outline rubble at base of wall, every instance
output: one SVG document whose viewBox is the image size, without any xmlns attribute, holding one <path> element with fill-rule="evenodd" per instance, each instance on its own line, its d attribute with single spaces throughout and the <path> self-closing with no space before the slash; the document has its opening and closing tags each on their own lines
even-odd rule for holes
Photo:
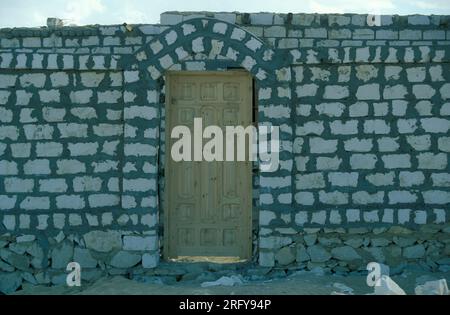
<svg viewBox="0 0 450 315">
<path fill-rule="evenodd" d="M 364 228 L 305 228 L 297 234 L 289 236 L 272 236 L 263 238 L 259 255 L 259 266 L 253 262 L 236 264 L 192 263 L 175 263 L 161 262 L 152 242 L 156 242 L 155 236 L 144 236 L 122 235 L 116 231 L 92 231 L 82 235 L 60 235 L 45 240 L 33 235 L 24 235 L 16 237 L 6 234 L 0 237 L 0 292 L 11 293 L 21 288 L 32 285 L 65 285 L 68 272 L 66 268 L 68 263 L 74 261 L 81 265 L 81 281 L 90 283 L 103 277 L 120 275 L 145 283 L 173 284 L 179 281 L 214 281 L 223 276 L 232 275 L 241 275 L 247 280 L 260 280 L 284 277 L 300 270 L 344 275 L 353 274 L 367 274 L 367 264 L 372 261 L 389 265 L 391 275 L 401 273 L 404 269 L 412 266 L 431 272 L 450 272 L 450 225 L 425 225 L 416 231 L 403 227 L 396 226 L 370 229 Z M 268 262 L 267 257 L 272 257 L 273 266 L 263 266 Z"/>
<path fill-rule="evenodd" d="M 306 228 L 300 233 L 290 236 L 269 236 L 263 238 L 261 247 L 267 247 L 267 250 L 260 251 L 260 264 L 265 265 L 271 265 L 288 268 L 294 266 L 311 270 L 318 267 L 330 272 L 342 274 L 353 272 L 367 272 L 367 263 L 376 262 L 388 265 L 392 271 L 399 271 L 408 264 L 417 264 L 429 271 L 440 271 L 445 272 L 450 271 L 450 224 L 445 225 L 425 225 L 415 230 L 400 226 L 384 227 L 369 229 L 365 227 L 357 228 L 336 228 L 332 229 L 322 228 Z"/>
<path fill-rule="evenodd" d="M 0 293 L 12 293 L 24 285 L 65 285 L 67 277 L 73 269 L 66 269 L 70 262 L 75 262 L 79 264 L 81 269 L 81 281 L 91 282 L 105 276 L 138 274 L 156 267 L 159 261 L 159 255 L 157 251 L 157 237 L 153 235 L 133 234 L 129 232 L 93 230 L 83 235 L 58 233 L 55 237 L 48 237 L 41 235 L 27 235 L 13 236 L 8 233 L 0 236 Z"/>
</svg>

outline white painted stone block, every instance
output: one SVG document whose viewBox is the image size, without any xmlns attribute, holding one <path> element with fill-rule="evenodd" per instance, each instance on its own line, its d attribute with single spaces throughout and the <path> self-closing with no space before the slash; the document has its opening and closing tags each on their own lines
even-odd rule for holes
<svg viewBox="0 0 450 315">
<path fill-rule="evenodd" d="M 372 120 L 368 120 L 364 121 L 364 133 L 373 134 L 387 134 L 390 132 L 390 128 L 389 123 L 384 120 L 378 119 L 374 119 Z"/>
<path fill-rule="evenodd" d="M 373 143 L 372 139 L 365 139 L 351 138 L 351 139 L 344 141 L 344 148 L 346 151 L 355 152 L 368 152 L 372 149 L 373 145 Z"/>
<path fill-rule="evenodd" d="M 63 108 L 59 108 L 43 107 L 42 110 L 43 118 L 48 122 L 59 122 L 64 120 L 64 117 L 66 113 L 66 110 Z"/>
<path fill-rule="evenodd" d="M 36 145 L 36 152 L 37 156 L 42 157 L 56 157 L 61 155 L 63 150 L 63 147 L 61 143 L 53 142 L 38 142 Z"/>
<path fill-rule="evenodd" d="M 285 194 L 280 194 L 277 199 L 280 204 L 291 204 L 292 202 L 292 194 L 290 193 L 283 193 Z"/>
<path fill-rule="evenodd" d="M 296 193 L 294 198 L 295 198 L 296 203 L 302 205 L 313 205 L 315 200 L 314 196 L 312 192 L 300 192 Z"/>
<path fill-rule="evenodd" d="M 350 157 L 350 165 L 352 169 L 371 169 L 375 168 L 375 165 L 377 161 L 377 159 L 376 155 L 372 154 L 352 154 Z"/>
<path fill-rule="evenodd" d="M 25 174 L 30 175 L 41 175 L 50 174 L 51 172 L 49 164 L 49 160 L 43 159 L 37 159 L 35 160 L 30 160 L 25 163 L 23 167 L 24 171 Z"/>
<path fill-rule="evenodd" d="M 383 137 L 377 140 L 379 152 L 392 152 L 397 150 L 400 146 L 398 142 L 399 138 Z"/>
<path fill-rule="evenodd" d="M 67 159 L 68 160 L 58 160 L 57 163 L 57 174 L 71 174 L 82 173 L 86 172 L 86 168 L 84 163 L 80 161 Z"/>
<path fill-rule="evenodd" d="M 57 125 L 60 133 L 60 137 L 63 138 L 68 138 L 72 137 L 83 138 L 87 137 L 88 124 L 66 123 L 60 123 Z"/>
<path fill-rule="evenodd" d="M 378 210 L 373 210 L 371 211 L 363 211 L 363 217 L 364 221 L 368 223 L 372 223 L 379 222 L 379 219 Z"/>
<path fill-rule="evenodd" d="M 4 215 L 3 218 L 3 224 L 7 231 L 8 230 L 12 231 L 15 229 L 16 225 L 16 217 L 13 215 Z"/>
<path fill-rule="evenodd" d="M 320 115 L 325 115 L 331 117 L 340 117 L 343 113 L 346 107 L 344 104 L 340 103 L 323 103 L 315 106 L 317 111 Z"/>
<path fill-rule="evenodd" d="M 346 214 L 347 222 L 351 223 L 352 222 L 358 222 L 362 219 L 361 218 L 360 210 L 356 209 L 348 209 L 347 211 L 346 209 Z"/>
<path fill-rule="evenodd" d="M 0 210 L 9 210 L 14 208 L 16 204 L 17 198 L 17 196 L 0 195 Z"/>
<path fill-rule="evenodd" d="M 382 102 L 380 103 L 373 103 L 374 115 L 375 116 L 384 116 L 388 115 L 389 111 L 389 104 L 386 102 Z"/>
<path fill-rule="evenodd" d="M 75 192 L 92 191 L 98 191 L 101 189 L 102 183 L 102 179 L 98 177 L 84 176 L 82 177 L 77 177 L 73 179 L 73 188 Z"/>
<path fill-rule="evenodd" d="M 205 38 L 201 37 L 198 37 L 192 41 L 192 51 L 195 53 L 200 53 L 204 52 L 205 47 L 204 49 L 203 39 Z"/>
<path fill-rule="evenodd" d="M 93 126 L 94 134 L 98 136 L 105 137 L 118 136 L 123 134 L 123 125 L 119 124 L 108 124 L 102 123 L 96 126 Z"/>
<path fill-rule="evenodd" d="M 13 113 L 12 111 L 2 107 L 0 107 L 0 122 L 3 123 L 10 123 L 13 119 Z"/>
<path fill-rule="evenodd" d="M 11 94 L 11 92 L 9 91 L 4 90 L 0 90 L 0 104 L 3 105 L 7 103 L 9 98 Z"/>
<path fill-rule="evenodd" d="M 405 187 L 409 187 L 417 185 L 420 185 L 424 183 L 425 177 L 423 173 L 419 171 L 409 172 L 411 171 L 401 171 L 399 174 L 399 178 L 400 186 Z"/>
<path fill-rule="evenodd" d="M 93 95 L 93 91 L 91 90 L 82 90 L 80 91 L 72 91 L 70 94 L 70 99 L 72 103 L 77 104 L 85 104 L 89 103 Z"/>
<path fill-rule="evenodd" d="M 70 226 L 78 226 L 82 225 L 82 220 L 81 215 L 72 213 L 69 215 L 68 221 Z"/>
<path fill-rule="evenodd" d="M 408 102 L 403 100 L 393 100 L 392 103 L 392 112 L 394 116 L 404 116 L 406 113 L 408 105 Z"/>
<path fill-rule="evenodd" d="M 342 162 L 342 159 L 336 156 L 334 157 L 318 157 L 316 160 L 316 169 L 319 170 L 338 170 Z"/>
<path fill-rule="evenodd" d="M 428 191 L 422 192 L 423 197 L 426 204 L 435 204 L 444 205 L 450 203 L 450 191 L 432 190 Z"/>
<path fill-rule="evenodd" d="M 120 201 L 120 197 L 118 195 L 112 194 L 94 194 L 88 196 L 89 206 L 92 207 L 111 207 L 119 205 Z"/>
<path fill-rule="evenodd" d="M 146 144 L 132 143 L 128 143 L 130 144 L 125 144 L 125 150 L 124 148 L 125 155 L 132 156 L 155 156 L 157 152 L 156 147 L 151 145 Z"/>
<path fill-rule="evenodd" d="M 123 239 L 123 250 L 140 251 L 153 250 L 157 249 L 157 237 L 155 236 L 134 236 L 130 235 L 128 236 L 124 236 Z"/>
<path fill-rule="evenodd" d="M 155 179 L 146 179 L 142 178 L 134 179 L 125 179 L 124 177 L 123 182 L 123 191 L 140 192 L 155 191 L 156 189 L 156 183 Z"/>
<path fill-rule="evenodd" d="M 422 153 L 417 155 L 418 164 L 418 168 L 421 169 L 445 169 L 447 166 L 447 154 L 443 153 L 439 153 L 435 154 L 434 154 L 430 152 L 426 153 Z"/>
<path fill-rule="evenodd" d="M 82 196 L 76 195 L 58 195 L 56 198 L 56 207 L 59 209 L 83 209 L 85 206 L 84 198 Z"/>
<path fill-rule="evenodd" d="M 50 208 L 50 201 L 48 197 L 33 197 L 29 196 L 24 199 L 20 204 L 20 208 L 26 210 L 46 210 Z"/>
<path fill-rule="evenodd" d="M 13 161 L 0 160 L 0 175 L 16 175 L 18 174 L 18 170 L 17 163 Z"/>
<path fill-rule="evenodd" d="M 368 110 L 369 108 L 368 103 L 364 102 L 357 102 L 349 106 L 349 113 L 350 117 L 364 117 L 368 115 Z"/>
<path fill-rule="evenodd" d="M 418 210 L 414 211 L 414 223 L 419 224 L 426 224 L 427 222 L 427 212 L 422 210 Z"/>
<path fill-rule="evenodd" d="M 26 73 L 28 74 L 24 74 L 19 77 L 20 83 L 22 87 L 28 87 L 32 86 L 38 88 L 43 88 L 45 84 L 46 79 L 46 75 L 41 73 Z"/>
<path fill-rule="evenodd" d="M 352 194 L 352 199 L 354 204 L 359 204 L 363 205 L 370 204 L 379 203 L 383 203 L 384 194 L 383 190 L 372 194 L 365 191 L 359 191 Z"/>
<path fill-rule="evenodd" d="M 21 192 L 25 193 L 28 192 L 28 193 L 33 191 L 34 185 L 34 180 L 32 179 L 24 179 L 12 177 L 6 177 L 4 180 L 4 188 L 6 192 L 14 193 L 17 192 Z"/>
<path fill-rule="evenodd" d="M 328 192 L 322 190 L 320 191 L 319 192 L 319 201 L 322 203 L 332 205 L 340 205 L 347 204 L 348 202 L 348 195 L 347 193 L 343 193 L 338 191 Z"/>
<path fill-rule="evenodd" d="M 384 167 L 388 169 L 405 168 L 410 168 L 411 166 L 411 156 L 408 154 L 389 154 L 391 155 L 386 155 L 382 156 L 382 160 L 384 164 Z"/>
<path fill-rule="evenodd" d="M 296 87 L 296 93 L 299 98 L 304 97 L 315 96 L 317 92 L 318 88 L 318 85 L 314 84 L 306 84 L 304 85 L 300 85 Z"/>
<path fill-rule="evenodd" d="M 331 153 L 336 152 L 337 148 L 337 140 L 325 140 L 321 138 L 315 137 L 309 139 L 310 148 L 310 152 L 313 153 Z"/>
<path fill-rule="evenodd" d="M 326 220 L 326 211 L 322 210 L 322 211 L 313 212 L 311 218 L 311 223 L 313 224 L 315 224 L 313 223 L 322 225 L 325 224 Z"/>
<path fill-rule="evenodd" d="M 389 191 L 388 194 L 389 204 L 396 204 L 409 203 L 413 203 L 417 201 L 417 195 L 409 191 Z"/>
<path fill-rule="evenodd" d="M 407 94 L 408 94 L 406 86 L 402 85 L 398 84 L 400 85 L 389 86 L 385 86 L 383 93 L 383 98 L 386 99 L 404 99 Z"/>
<path fill-rule="evenodd" d="M 382 222 L 385 223 L 393 223 L 394 221 L 394 210 L 392 209 L 384 209 L 383 211 Z"/>
<path fill-rule="evenodd" d="M 17 127 L 13 126 L 0 126 L 0 140 L 3 140 L 8 138 L 14 141 L 18 139 L 19 133 L 19 131 Z"/>
<path fill-rule="evenodd" d="M 431 136 L 429 135 L 415 136 L 406 136 L 407 143 L 415 150 L 420 151 L 424 151 L 429 149 L 431 145 Z"/>
<path fill-rule="evenodd" d="M 70 110 L 71 114 L 78 118 L 83 119 L 91 119 L 96 118 L 98 117 L 96 112 L 95 108 L 89 107 L 75 107 L 77 108 L 73 108 Z"/>
<path fill-rule="evenodd" d="M 39 180 L 39 191 L 43 192 L 58 193 L 66 192 L 68 188 L 66 181 L 67 180 L 60 178 L 62 179 L 43 179 Z"/>
<path fill-rule="evenodd" d="M 16 93 L 16 105 L 21 106 L 27 106 L 30 102 L 31 98 L 33 94 L 31 93 L 29 93 L 23 90 L 17 90 Z"/>
<path fill-rule="evenodd" d="M 358 100 L 379 100 L 380 98 L 380 88 L 379 84 L 374 83 L 372 84 L 368 84 L 359 86 L 356 93 L 356 96 Z"/>
<path fill-rule="evenodd" d="M 311 134 L 320 135 L 323 133 L 324 129 L 324 125 L 323 121 L 309 121 L 302 124 L 304 125 L 297 126 L 296 130 L 296 134 L 300 136 L 309 135 Z"/>
<path fill-rule="evenodd" d="M 429 99 L 433 97 L 435 95 L 436 91 L 430 85 L 424 84 L 416 84 L 415 86 L 414 84 L 412 90 L 414 95 L 417 99 Z"/>
<path fill-rule="evenodd" d="M 446 133 L 449 131 L 450 127 L 450 120 L 448 119 L 439 118 L 433 117 L 435 118 L 426 118 L 420 119 L 421 125 L 423 129 L 427 132 L 434 133 Z"/>
<path fill-rule="evenodd" d="M 35 140 L 52 139 L 53 133 L 53 127 L 49 125 L 24 125 L 23 127 L 25 134 L 26 138 L 29 140 Z"/>
<path fill-rule="evenodd" d="M 116 90 L 109 90 L 111 91 L 97 92 L 98 102 L 99 103 L 115 104 L 120 103 L 120 99 L 122 98 L 122 91 Z"/>
<path fill-rule="evenodd" d="M 393 171 L 388 173 L 378 173 L 370 174 L 366 176 L 366 180 L 370 183 L 375 186 L 386 186 L 393 185 L 394 183 L 394 179 L 395 175 Z"/>
<path fill-rule="evenodd" d="M 39 94 L 40 101 L 44 103 L 48 103 L 55 102 L 59 103 L 60 101 L 60 94 L 59 90 L 53 89 L 55 90 L 41 90 L 38 92 Z"/>
<path fill-rule="evenodd" d="M 127 119 L 141 118 L 142 119 L 151 120 L 157 117 L 158 113 L 156 108 L 148 106 L 128 106 L 130 107 L 125 107 L 124 114 L 124 118 Z"/>
<path fill-rule="evenodd" d="M 450 187 L 450 173 L 435 173 L 431 175 L 431 177 L 433 182 L 433 186 L 444 187 Z"/>
<path fill-rule="evenodd" d="M 415 67 L 411 68 L 407 68 L 406 70 L 407 76 L 409 82 L 423 82 L 425 79 L 426 75 L 426 71 L 425 67 Z"/>
<path fill-rule="evenodd" d="M 358 121 L 356 120 L 342 121 L 336 120 L 330 123 L 331 132 L 332 134 L 341 135 L 346 135 L 357 134 L 358 132 Z"/>
<path fill-rule="evenodd" d="M 285 67 L 280 69 L 275 70 L 275 73 L 278 81 L 290 81 L 291 79 L 291 72 L 290 68 Z"/>
<path fill-rule="evenodd" d="M 295 214 L 295 222 L 296 224 L 301 226 L 308 222 L 308 212 L 304 211 L 301 211 Z"/>
<path fill-rule="evenodd" d="M 225 34 L 227 29 L 227 24 L 225 23 L 215 23 L 213 26 L 213 31 L 214 33 Z"/>
<path fill-rule="evenodd" d="M 37 120 L 34 108 L 24 108 L 20 110 L 20 117 L 19 122 L 22 123 L 28 123 L 37 122 Z"/>
<path fill-rule="evenodd" d="M 146 269 L 155 268 L 158 264 L 159 260 L 159 256 L 158 254 L 154 254 L 144 253 L 142 256 L 142 265 L 144 269 Z"/>
<path fill-rule="evenodd" d="M 330 172 L 328 175 L 328 179 L 330 183 L 332 186 L 349 187 L 356 187 L 358 182 L 358 173 L 356 172 L 350 172 L 346 173 L 342 172 Z"/>
<path fill-rule="evenodd" d="M 345 98 L 349 96 L 349 91 L 347 86 L 332 85 L 328 85 L 326 86 L 325 87 L 325 91 L 323 97 L 325 99 L 341 99 Z"/>
<path fill-rule="evenodd" d="M 444 223 L 446 219 L 446 211 L 443 209 L 433 209 L 433 213 L 435 214 L 436 218 L 434 222 L 434 223 L 438 224 L 440 223 Z"/>
<path fill-rule="evenodd" d="M 378 68 L 372 65 L 360 65 L 355 67 L 356 73 L 356 77 L 360 80 L 364 81 L 365 82 L 369 81 L 372 79 L 376 78 L 378 75 Z"/>
<path fill-rule="evenodd" d="M 272 220 L 276 218 L 276 216 L 274 212 L 266 210 L 262 210 L 260 211 L 259 224 L 262 225 L 269 225 Z"/>
<path fill-rule="evenodd" d="M 38 225 L 37 225 L 36 229 L 41 230 L 46 230 L 48 227 L 48 220 L 49 216 L 47 215 L 38 215 L 37 217 L 38 221 Z"/>
</svg>

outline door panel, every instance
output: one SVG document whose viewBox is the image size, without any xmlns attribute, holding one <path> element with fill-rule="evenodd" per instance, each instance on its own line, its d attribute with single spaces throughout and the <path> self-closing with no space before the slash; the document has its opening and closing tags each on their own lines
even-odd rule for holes
<svg viewBox="0 0 450 315">
<path fill-rule="evenodd" d="M 166 135 L 166 149 L 165 242 L 164 250 L 166 258 L 176 258 L 180 256 L 230 256 L 248 260 L 251 256 L 251 197 L 252 193 L 251 168 L 251 161 L 192 161 L 186 161 L 174 162 L 170 155 L 171 146 L 176 139 L 171 140 L 170 135 L 173 126 L 186 125 L 191 131 L 191 148 L 194 149 L 194 117 L 203 118 L 203 129 L 210 125 L 217 125 L 223 130 L 223 159 L 225 160 L 225 125 L 233 126 L 242 125 L 246 127 L 252 124 L 252 81 L 248 73 L 241 71 L 229 71 L 225 72 L 171 72 L 167 74 L 166 121 L 168 128 Z M 203 138 L 203 145 L 210 140 Z M 235 157 L 237 148 L 235 143 Z"/>
</svg>

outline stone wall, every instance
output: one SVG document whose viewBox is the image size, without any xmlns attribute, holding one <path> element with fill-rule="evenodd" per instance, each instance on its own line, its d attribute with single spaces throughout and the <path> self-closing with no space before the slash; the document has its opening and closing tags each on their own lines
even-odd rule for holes
<svg viewBox="0 0 450 315">
<path fill-rule="evenodd" d="M 417 262 L 431 269 L 448 270 L 449 262 L 450 146 L 450 48 L 449 16 L 381 16 L 381 26 L 367 26 L 366 15 L 199 13 L 168 12 L 161 15 L 161 25 L 126 25 L 0 30 L 0 275 L 11 292 L 23 283 L 64 283 L 68 261 L 80 261 L 83 279 L 90 280 L 105 274 L 139 273 L 157 266 L 162 252 L 164 169 L 164 72 L 169 69 L 199 71 L 244 67 L 255 77 L 259 123 L 279 125 L 281 129 L 281 167 L 275 172 L 254 174 L 254 261 L 265 267 L 306 268 L 323 267 L 335 272 L 364 270 L 367 262 L 373 260 L 400 267 L 404 262 Z"/>
</svg>

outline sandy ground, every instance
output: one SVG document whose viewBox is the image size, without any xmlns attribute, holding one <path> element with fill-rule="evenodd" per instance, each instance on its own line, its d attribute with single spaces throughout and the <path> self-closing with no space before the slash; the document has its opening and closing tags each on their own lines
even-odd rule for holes
<svg viewBox="0 0 450 315">
<path fill-rule="evenodd" d="M 79 287 L 56 286 L 52 287 L 40 286 L 28 286 L 14 294 L 21 295 L 53 294 L 108 295 L 192 295 L 284 295 L 288 294 L 299 295 L 328 295 L 334 292 L 343 293 L 348 292 L 358 295 L 373 293 L 373 288 L 366 286 L 366 276 L 317 275 L 311 272 L 307 272 L 297 275 L 293 275 L 285 278 L 266 281 L 248 281 L 243 284 L 234 286 L 217 286 L 202 288 L 200 282 L 179 282 L 173 285 L 141 283 L 118 276 L 110 278 L 103 278 L 92 284 L 83 284 Z M 429 273 L 414 271 L 407 271 L 391 278 L 409 295 L 414 293 L 416 281 L 425 278 L 432 280 L 445 278 L 450 284 L 450 273 Z"/>
</svg>

